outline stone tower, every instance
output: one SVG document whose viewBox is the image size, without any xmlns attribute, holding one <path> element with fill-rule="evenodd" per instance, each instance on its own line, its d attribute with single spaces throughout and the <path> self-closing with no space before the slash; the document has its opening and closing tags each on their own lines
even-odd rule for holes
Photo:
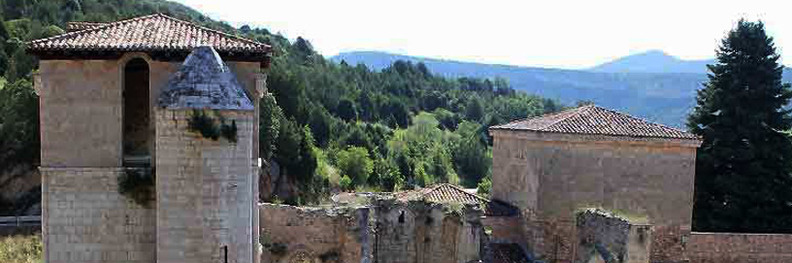
<svg viewBox="0 0 792 263">
<path fill-rule="evenodd" d="M 264 71 L 270 62 L 271 46 L 203 27 L 161 14 L 154 14 L 108 23 L 71 23 L 68 33 L 27 43 L 26 51 L 39 58 L 39 73 L 33 77 L 40 101 L 42 199 L 42 236 L 45 262 L 56 263 L 153 262 L 257 262 L 258 226 L 256 203 L 258 176 L 258 99 L 266 92 Z M 218 135 L 207 138 L 199 131 L 189 128 L 193 116 L 202 117 L 204 132 L 216 127 Z"/>
<path fill-rule="evenodd" d="M 188 56 L 179 70 L 174 74 L 161 94 L 158 103 L 160 108 L 156 113 L 156 146 L 157 238 L 157 263 L 196 262 L 252 262 L 253 212 L 250 208 L 255 204 L 254 187 L 255 163 L 252 155 L 255 117 L 254 106 L 239 82 L 212 47 L 198 47 Z M 216 134 L 202 134 L 206 129 Z"/>
</svg>

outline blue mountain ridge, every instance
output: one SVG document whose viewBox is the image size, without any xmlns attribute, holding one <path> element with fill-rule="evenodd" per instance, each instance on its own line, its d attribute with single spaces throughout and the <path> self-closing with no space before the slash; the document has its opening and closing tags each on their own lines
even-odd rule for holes
<svg viewBox="0 0 792 263">
<path fill-rule="evenodd" d="M 329 59 L 336 62 L 344 61 L 351 65 L 363 64 L 374 70 L 380 70 L 399 60 L 424 63 L 432 73 L 452 77 L 472 77 L 487 78 L 502 77 L 508 80 L 514 89 L 558 100 L 570 106 L 581 100 L 592 101 L 599 105 L 628 113 L 652 121 L 683 129 L 687 115 L 695 104 L 696 91 L 707 81 L 706 65 L 714 60 L 687 61 L 670 56 L 660 51 L 653 51 L 625 57 L 584 70 L 574 70 L 489 64 L 467 62 L 408 56 L 375 51 L 356 51 L 341 53 Z M 791 72 L 787 69 L 784 73 L 784 81 L 789 82 L 792 78 Z"/>
</svg>

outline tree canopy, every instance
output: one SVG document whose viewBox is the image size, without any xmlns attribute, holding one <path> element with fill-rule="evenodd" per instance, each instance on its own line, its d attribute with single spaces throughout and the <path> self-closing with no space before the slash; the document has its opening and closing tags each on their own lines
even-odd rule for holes
<svg viewBox="0 0 792 263">
<path fill-rule="evenodd" d="M 698 152 L 696 170 L 694 217 L 694 228 L 698 231 L 772 232 L 792 232 L 792 176 L 792 144 L 786 133 L 792 126 L 789 110 L 785 108 L 792 96 L 790 86 L 781 82 L 783 66 L 778 63 L 779 57 L 772 38 L 766 34 L 763 23 L 740 20 L 722 41 L 717 53 L 717 62 L 709 67 L 709 80 L 697 96 L 697 105 L 689 117 L 688 126 L 691 131 L 703 137 L 703 143 Z"/>
</svg>

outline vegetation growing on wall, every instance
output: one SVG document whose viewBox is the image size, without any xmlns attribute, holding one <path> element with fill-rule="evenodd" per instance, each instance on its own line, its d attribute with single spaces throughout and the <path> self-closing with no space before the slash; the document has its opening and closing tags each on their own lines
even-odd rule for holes
<svg viewBox="0 0 792 263">
<path fill-rule="evenodd" d="M 195 109 L 192 113 L 188 122 L 188 130 L 201 134 L 203 138 L 211 139 L 216 141 L 221 137 L 226 139 L 230 142 L 237 142 L 237 128 L 235 120 L 227 121 L 219 112 L 215 111 L 208 114 L 206 111 Z"/>
<path fill-rule="evenodd" d="M 118 179 L 118 189 L 119 193 L 135 202 L 143 207 L 150 208 L 155 198 L 155 193 L 156 189 L 155 182 L 155 173 L 153 168 L 125 168 L 123 172 Z"/>
</svg>

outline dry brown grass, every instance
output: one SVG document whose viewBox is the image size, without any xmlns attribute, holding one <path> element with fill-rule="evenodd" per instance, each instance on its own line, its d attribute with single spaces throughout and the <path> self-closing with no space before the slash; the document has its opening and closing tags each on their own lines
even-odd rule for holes
<svg viewBox="0 0 792 263">
<path fill-rule="evenodd" d="M 42 257 L 42 253 L 43 245 L 41 239 L 40 234 L 34 234 L 32 235 L 18 235 L 7 237 L 0 237 L 0 262 L 29 263 L 38 263 L 43 262 Z"/>
</svg>

